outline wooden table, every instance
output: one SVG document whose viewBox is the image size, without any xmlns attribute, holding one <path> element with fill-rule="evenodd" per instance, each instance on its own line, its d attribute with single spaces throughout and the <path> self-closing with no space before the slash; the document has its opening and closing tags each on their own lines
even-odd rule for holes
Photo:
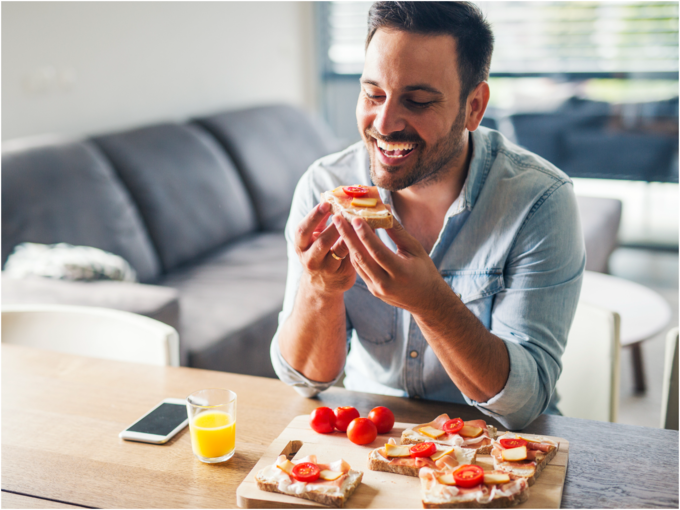
<svg viewBox="0 0 680 510">
<path fill-rule="evenodd" d="M 386 405 L 394 411 L 397 421 L 423 423 L 443 412 L 469 419 L 483 416 L 471 407 L 366 394 L 332 388 L 316 399 L 305 399 L 277 380 L 179 367 L 161 367 L 94 359 L 10 345 L 2 345 L 2 508 L 67 508 L 82 507 L 129 508 L 232 508 L 236 506 L 235 490 L 269 445 L 296 415 L 308 413 L 317 406 L 354 405 L 364 416 L 374 405 Z M 543 415 L 525 431 L 567 438 L 570 442 L 570 455 L 562 507 L 636 508 L 647 507 L 678 507 L 678 432 Z M 165 397 L 184 397 L 197 389 L 222 386 L 238 393 L 237 450 L 230 462 L 206 466 L 194 458 L 186 430 L 164 446 L 127 442 L 118 438 L 118 433 Z"/>
<path fill-rule="evenodd" d="M 635 387 L 636 392 L 644 393 L 646 389 L 641 343 L 659 334 L 667 326 L 672 316 L 671 308 L 664 298 L 655 291 L 637 283 L 621 278 L 591 271 L 585 271 L 583 281 L 580 298 L 584 302 L 617 312 L 621 318 L 621 335 L 620 342 L 622 347 L 631 347 Z"/>
</svg>

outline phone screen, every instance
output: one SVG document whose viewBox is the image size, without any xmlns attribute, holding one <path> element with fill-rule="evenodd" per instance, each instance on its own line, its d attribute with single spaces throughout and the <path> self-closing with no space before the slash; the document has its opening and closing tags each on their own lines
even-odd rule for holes
<svg viewBox="0 0 680 510">
<path fill-rule="evenodd" d="M 127 431 L 165 436 L 171 432 L 188 418 L 186 405 L 175 404 L 164 402 L 150 413 L 129 427 Z"/>
</svg>

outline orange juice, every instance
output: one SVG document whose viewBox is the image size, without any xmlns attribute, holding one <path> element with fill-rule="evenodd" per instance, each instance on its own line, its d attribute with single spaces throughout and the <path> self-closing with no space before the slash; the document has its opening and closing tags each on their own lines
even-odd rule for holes
<svg viewBox="0 0 680 510">
<path fill-rule="evenodd" d="M 235 422 L 229 414 L 222 411 L 212 410 L 199 413 L 190 423 L 190 430 L 193 450 L 195 454 L 208 459 L 221 457 L 228 454 L 234 450 L 235 446 Z"/>
</svg>

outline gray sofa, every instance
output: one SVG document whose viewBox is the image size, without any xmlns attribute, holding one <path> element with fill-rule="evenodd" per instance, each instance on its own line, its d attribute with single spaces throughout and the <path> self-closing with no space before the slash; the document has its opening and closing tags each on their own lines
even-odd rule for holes
<svg viewBox="0 0 680 510">
<path fill-rule="evenodd" d="M 287 263 L 284 229 L 297 180 L 315 159 L 343 148 L 324 125 L 294 107 L 277 105 L 221 113 L 182 123 L 168 123 L 78 140 L 31 143 L 21 142 L 2 147 L 2 265 L 17 244 L 24 242 L 50 244 L 62 242 L 99 248 L 123 257 L 136 270 L 140 283 L 101 281 L 87 283 L 38 278 L 16 280 L 2 277 L 2 303 L 55 303 L 98 306 L 126 310 L 156 318 L 177 328 L 180 335 L 180 361 L 182 365 L 262 376 L 274 376 L 268 353 L 283 298 Z M 615 245 L 621 210 L 620 201 L 579 198 L 589 269 L 605 272 L 608 258 Z"/>
<path fill-rule="evenodd" d="M 83 283 L 39 278 L 16 280 L 3 277 L 2 303 L 63 303 L 102 306 L 127 310 L 156 318 L 176 327 L 180 334 L 181 365 L 273 377 L 268 350 L 282 304 L 287 262 L 283 231 L 297 180 L 315 159 L 343 148 L 323 125 L 297 108 L 275 105 L 221 113 L 182 123 L 168 123 L 85 139 L 2 147 L 2 267 L 15 246 L 23 242 L 56 243 L 91 246 L 122 256 L 136 270 L 140 284 L 104 281 Z"/>
</svg>

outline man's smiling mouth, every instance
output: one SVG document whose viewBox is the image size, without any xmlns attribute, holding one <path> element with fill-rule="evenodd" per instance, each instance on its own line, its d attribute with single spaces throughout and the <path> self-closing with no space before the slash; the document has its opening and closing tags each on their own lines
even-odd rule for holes
<svg viewBox="0 0 680 510">
<path fill-rule="evenodd" d="M 417 147 L 417 143 L 404 142 L 392 143 L 387 142 L 377 139 L 375 139 L 379 149 L 384 156 L 390 158 L 402 158 L 408 155 Z"/>
</svg>

